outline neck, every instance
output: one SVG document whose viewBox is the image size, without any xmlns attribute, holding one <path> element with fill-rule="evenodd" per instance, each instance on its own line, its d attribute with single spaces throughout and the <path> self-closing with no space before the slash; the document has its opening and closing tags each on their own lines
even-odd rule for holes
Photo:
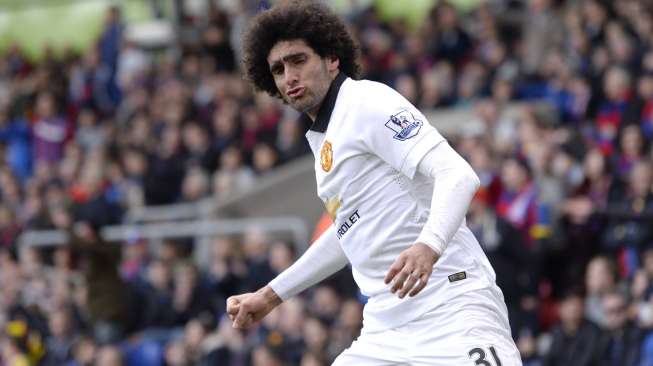
<svg viewBox="0 0 653 366">
<path fill-rule="evenodd" d="M 306 113 L 313 122 L 316 120 L 317 116 L 317 115 L 322 104 L 322 102 L 316 106 L 306 111 Z"/>
</svg>

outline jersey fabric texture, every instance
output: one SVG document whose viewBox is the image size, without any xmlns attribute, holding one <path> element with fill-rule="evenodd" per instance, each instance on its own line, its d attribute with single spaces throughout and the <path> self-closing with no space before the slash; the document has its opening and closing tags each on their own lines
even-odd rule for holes
<svg viewBox="0 0 653 366">
<path fill-rule="evenodd" d="M 382 84 L 366 80 L 356 81 L 340 73 L 333 82 L 313 124 L 306 135 L 316 159 L 315 167 L 318 193 L 334 220 L 333 229 L 347 258 L 351 264 L 354 278 L 361 290 L 369 299 L 364 308 L 364 329 L 370 333 L 394 328 L 411 322 L 461 294 L 494 286 L 495 274 L 474 236 L 463 221 L 446 249 L 437 262 L 427 285 L 417 296 L 400 299 L 389 291 L 390 286 L 384 283 L 384 277 L 397 256 L 415 242 L 428 218 L 434 186 L 433 179 L 417 172 L 418 164 L 429 151 L 445 140 L 417 109 L 397 92 Z"/>
<path fill-rule="evenodd" d="M 476 291 L 467 292 L 405 324 L 382 332 L 371 332 L 363 328 L 362 333 L 334 362 L 332 366 L 379 366 L 383 365 L 424 366 L 478 365 L 483 366 L 521 366 L 522 362 L 518 351 L 510 335 L 507 312 L 500 290 L 496 286 Z"/>
</svg>

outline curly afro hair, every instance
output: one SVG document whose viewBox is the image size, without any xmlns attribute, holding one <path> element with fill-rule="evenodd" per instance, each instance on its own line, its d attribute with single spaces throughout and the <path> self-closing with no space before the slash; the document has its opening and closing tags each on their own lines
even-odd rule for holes
<svg viewBox="0 0 653 366">
<path fill-rule="evenodd" d="M 244 66 L 246 77 L 258 90 L 264 91 L 273 96 L 281 98 L 268 65 L 267 58 L 271 50 L 278 41 L 303 39 L 320 57 L 334 56 L 338 58 L 340 71 L 350 77 L 355 78 L 359 76 L 360 68 L 356 59 L 358 48 L 348 31 L 343 21 L 334 13 L 326 7 L 314 1 L 299 1 L 295 0 L 283 3 L 257 15 L 244 39 Z"/>
</svg>

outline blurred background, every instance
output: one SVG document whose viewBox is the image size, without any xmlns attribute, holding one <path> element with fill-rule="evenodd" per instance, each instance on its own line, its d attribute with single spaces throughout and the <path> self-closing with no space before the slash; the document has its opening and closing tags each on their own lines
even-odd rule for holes
<svg viewBox="0 0 653 366">
<path fill-rule="evenodd" d="M 236 331 L 224 315 L 226 297 L 259 288 L 292 263 L 329 223 L 315 194 L 313 162 L 303 136 L 308 127 L 300 124 L 297 113 L 270 97 L 253 93 L 239 72 L 242 34 L 252 16 L 275 2 L 261 0 L 0 0 L 0 365 L 212 365 L 235 366 L 327 365 L 359 335 L 364 301 L 347 268 L 276 309 L 257 329 Z M 492 262 L 508 306 L 514 338 L 526 365 L 653 366 L 653 3 L 646 0 L 477 0 L 441 1 L 325 0 L 345 18 L 360 46 L 364 77 L 391 85 L 422 110 L 480 176 L 482 185 L 472 204 L 467 221 Z"/>
</svg>

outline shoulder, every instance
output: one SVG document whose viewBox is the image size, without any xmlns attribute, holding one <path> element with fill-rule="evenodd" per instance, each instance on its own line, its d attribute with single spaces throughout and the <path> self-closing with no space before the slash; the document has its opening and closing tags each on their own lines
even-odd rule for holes
<svg viewBox="0 0 653 366">
<path fill-rule="evenodd" d="M 369 80 L 357 80 L 349 79 L 348 84 L 354 92 L 360 95 L 366 101 L 373 101 L 380 102 L 379 98 L 383 98 L 383 101 L 398 102 L 402 102 L 406 101 L 401 94 L 386 84 Z"/>
<path fill-rule="evenodd" d="M 364 119 L 390 115 L 401 109 L 414 108 L 402 95 L 392 88 L 382 83 L 368 80 L 357 80 L 349 79 L 347 82 L 347 93 L 343 96 L 351 100 L 351 105 L 358 117 Z"/>
</svg>

